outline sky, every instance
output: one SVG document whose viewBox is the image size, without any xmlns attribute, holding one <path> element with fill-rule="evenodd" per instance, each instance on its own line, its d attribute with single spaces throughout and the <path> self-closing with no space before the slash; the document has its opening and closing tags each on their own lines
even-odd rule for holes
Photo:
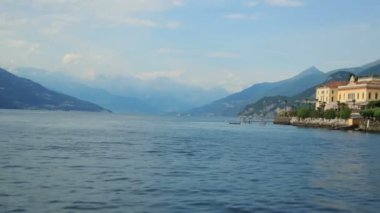
<svg viewBox="0 0 380 213">
<path fill-rule="evenodd" d="M 374 0 L 0 0 L 0 66 L 9 69 L 20 67 L 34 67 L 68 74 L 89 82 L 103 76 L 132 76 L 142 79 L 152 79 L 160 77 L 167 77 L 179 82 L 204 88 L 222 87 L 231 92 L 238 91 L 255 83 L 267 81 L 271 82 L 291 77 L 311 66 L 315 66 L 325 72 L 338 68 L 357 66 L 380 59 L 380 0 Z"/>
</svg>

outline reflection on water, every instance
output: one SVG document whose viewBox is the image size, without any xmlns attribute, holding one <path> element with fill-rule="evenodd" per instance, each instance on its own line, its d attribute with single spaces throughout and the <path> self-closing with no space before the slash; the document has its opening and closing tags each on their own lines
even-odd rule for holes
<svg viewBox="0 0 380 213">
<path fill-rule="evenodd" d="M 380 150 L 379 135 L 312 129 L 303 129 L 286 126 L 263 125 L 230 125 L 224 121 L 187 118 L 157 117 L 142 117 L 108 114 L 64 112 L 13 111 L 3 110 L 0 115 L 0 212 L 13 211 L 44 212 L 68 212 L 84 210 L 103 212 L 183 212 L 271 212 L 275 211 L 304 212 L 316 211 L 339 212 L 376 212 L 380 207 Z"/>
</svg>

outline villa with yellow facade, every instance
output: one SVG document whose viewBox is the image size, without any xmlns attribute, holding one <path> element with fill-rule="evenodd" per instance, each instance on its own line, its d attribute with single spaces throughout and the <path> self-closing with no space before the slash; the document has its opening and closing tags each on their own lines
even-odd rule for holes
<svg viewBox="0 0 380 213">
<path fill-rule="evenodd" d="M 358 109 L 366 105 L 371 101 L 380 100 L 380 77 L 370 76 L 372 77 L 359 77 L 351 76 L 350 81 L 348 82 L 337 81 L 328 83 L 317 88 L 316 91 L 316 108 L 333 109 L 338 108 L 338 104 L 341 103 L 347 104 L 351 108 L 356 108 Z"/>
</svg>

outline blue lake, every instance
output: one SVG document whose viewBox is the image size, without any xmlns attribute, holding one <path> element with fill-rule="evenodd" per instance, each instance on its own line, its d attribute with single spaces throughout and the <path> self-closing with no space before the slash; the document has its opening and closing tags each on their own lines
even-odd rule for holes
<svg viewBox="0 0 380 213">
<path fill-rule="evenodd" d="M 319 129 L 308 129 L 285 126 L 252 124 L 248 125 L 230 125 L 223 119 L 208 119 L 165 117 L 150 117 L 95 113 L 0 110 L 0 212 L 76 212 L 80 211 L 99 212 L 378 212 L 380 208 L 380 135 L 355 132 L 334 131 Z"/>
</svg>

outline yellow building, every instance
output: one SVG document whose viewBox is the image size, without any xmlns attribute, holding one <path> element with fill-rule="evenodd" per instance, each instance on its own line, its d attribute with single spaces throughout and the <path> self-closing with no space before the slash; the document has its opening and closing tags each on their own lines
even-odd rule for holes
<svg viewBox="0 0 380 213">
<path fill-rule="evenodd" d="M 338 94 L 337 98 L 340 103 L 346 103 L 349 107 L 354 108 L 358 108 L 366 105 L 371 101 L 380 100 L 380 77 L 373 77 L 375 76 L 368 77 L 364 77 L 356 78 L 352 76 L 348 84 L 338 87 Z"/>
<path fill-rule="evenodd" d="M 347 104 L 351 108 L 359 108 L 366 105 L 371 101 L 380 100 L 380 77 L 358 77 L 352 76 L 349 82 L 343 82 L 339 81 L 335 82 L 331 82 L 327 84 L 321 86 L 316 89 L 316 108 L 322 108 L 326 109 L 337 108 L 339 103 L 343 103 Z"/>
<path fill-rule="evenodd" d="M 347 84 L 347 82 L 340 81 L 336 81 L 334 82 L 330 82 L 317 88 L 316 93 L 316 107 L 317 109 L 321 107 L 325 109 L 328 109 L 335 108 L 337 104 L 338 90 L 338 86 L 342 86 Z"/>
</svg>

